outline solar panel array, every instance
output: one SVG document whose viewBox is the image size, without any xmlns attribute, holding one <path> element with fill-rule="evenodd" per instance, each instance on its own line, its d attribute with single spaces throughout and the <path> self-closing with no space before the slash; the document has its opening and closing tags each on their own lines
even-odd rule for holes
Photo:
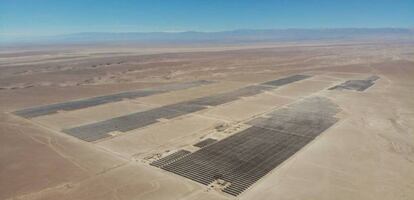
<svg viewBox="0 0 414 200">
<path fill-rule="evenodd" d="M 241 98 L 258 94 L 274 89 L 274 87 L 265 85 L 252 85 L 232 91 L 209 96 L 205 97 L 197 98 L 193 100 L 178 103 L 164 106 L 145 111 L 138 112 L 90 124 L 80 126 L 63 130 L 63 132 L 78 138 L 89 142 L 108 137 L 110 136 L 109 132 L 118 131 L 125 132 L 131 130 L 147 126 L 155 123 L 162 118 L 169 119 L 183 115 L 199 111 L 205 109 L 209 106 L 215 106 L 227 103 Z"/>
<path fill-rule="evenodd" d="M 124 132 L 149 125 L 158 122 L 157 119 L 163 118 L 170 119 L 187 113 L 176 110 L 165 109 L 162 107 L 135 113 L 128 115 L 123 116 L 110 119 L 99 122 L 62 130 L 65 133 L 83 140 L 89 142 L 108 137 L 110 136 L 109 132 L 119 131 Z"/>
<path fill-rule="evenodd" d="M 60 110 L 70 111 L 71 110 L 75 110 L 108 103 L 120 101 L 124 99 L 130 99 L 158 94 L 166 92 L 185 89 L 198 86 L 213 83 L 210 81 L 201 80 L 197 81 L 183 83 L 179 83 L 162 86 L 157 88 L 153 88 L 131 91 L 123 92 L 109 95 L 94 97 L 86 99 L 76 100 L 72 101 L 41 106 L 19 110 L 14 112 L 14 114 L 27 118 L 31 118 L 46 115 L 55 113 Z"/>
<path fill-rule="evenodd" d="M 268 117 L 262 117 L 248 122 L 252 127 L 209 145 L 195 152 L 160 167 L 165 170 L 182 176 L 205 185 L 208 185 L 219 179 L 223 180 L 231 184 L 221 191 L 236 196 L 241 193 L 284 161 L 294 154 L 337 121 L 334 115 L 339 111 L 338 107 L 327 99 L 319 97 L 313 97 L 305 100 L 282 109 L 270 113 Z"/>
<path fill-rule="evenodd" d="M 375 84 L 375 81 L 380 78 L 377 76 L 371 76 L 366 79 L 362 80 L 349 80 L 339 85 L 338 85 L 328 89 L 331 90 L 341 90 L 345 89 L 346 90 L 363 91 Z"/>
</svg>

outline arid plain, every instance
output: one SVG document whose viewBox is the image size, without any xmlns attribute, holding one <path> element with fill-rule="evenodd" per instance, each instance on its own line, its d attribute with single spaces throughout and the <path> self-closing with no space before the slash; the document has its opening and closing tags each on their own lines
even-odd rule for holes
<svg viewBox="0 0 414 200">
<path fill-rule="evenodd" d="M 222 45 L 191 45 L 141 46 L 137 44 L 111 45 L 79 45 L 5 48 L 0 50 L 0 199 L 74 199 L 78 200 L 181 199 L 267 199 L 363 199 L 414 199 L 414 43 L 393 41 L 381 42 L 334 42 L 323 42 Z"/>
</svg>

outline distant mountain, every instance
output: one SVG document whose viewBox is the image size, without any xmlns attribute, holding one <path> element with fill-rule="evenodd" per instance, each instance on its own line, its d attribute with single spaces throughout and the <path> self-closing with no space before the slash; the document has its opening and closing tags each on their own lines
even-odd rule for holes
<svg viewBox="0 0 414 200">
<path fill-rule="evenodd" d="M 279 29 L 261 30 L 249 29 L 215 32 L 199 32 L 195 31 L 181 32 L 128 32 L 122 33 L 100 32 L 88 32 L 62 35 L 28 38 L 14 38 L 11 42 L 37 42 L 60 43 L 70 43 L 74 42 L 78 43 L 91 42 L 142 42 L 146 43 L 159 42 L 171 42 L 175 43 L 190 42 L 222 42 L 226 43 L 241 42 L 284 41 L 324 40 L 356 40 L 371 39 L 375 40 L 388 39 L 414 39 L 414 29 L 398 28 L 340 28 L 336 29 Z"/>
</svg>

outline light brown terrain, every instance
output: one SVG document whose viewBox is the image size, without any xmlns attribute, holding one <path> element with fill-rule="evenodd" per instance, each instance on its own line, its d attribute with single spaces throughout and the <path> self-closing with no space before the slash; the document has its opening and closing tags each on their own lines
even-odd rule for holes
<svg viewBox="0 0 414 200">
<path fill-rule="evenodd" d="M 13 48 L 0 50 L 0 199 L 42 200 L 47 199 L 89 200 L 176 199 L 240 199 L 244 200 L 273 199 L 318 199 L 405 200 L 414 199 L 414 43 L 387 42 L 367 43 L 335 42 L 307 43 L 253 44 L 223 46 L 172 46 L 142 47 L 138 45 L 46 46 L 35 48 Z M 336 115 L 340 120 L 310 143 L 261 179 L 240 195 L 235 197 L 177 175 L 149 165 L 151 161 L 180 149 L 195 150 L 194 144 L 207 137 L 220 140 L 248 127 L 244 122 L 311 96 L 322 96 L 332 100 L 342 111 Z M 140 111 L 238 89 L 250 85 L 280 78 L 292 74 L 312 75 L 311 78 L 285 85 L 269 91 L 171 119 L 160 119 L 158 123 L 125 132 L 113 133 L 110 137 L 91 142 L 87 142 L 63 133 L 62 129 L 100 121 Z M 11 112 L 24 108 L 132 90 L 195 80 L 209 80 L 215 83 L 201 86 L 85 108 L 26 119 L 15 115 Z M 380 77 L 373 86 L 362 92 L 347 90 L 327 90 L 331 87 L 352 79 L 363 79 L 375 74 Z"/>
</svg>

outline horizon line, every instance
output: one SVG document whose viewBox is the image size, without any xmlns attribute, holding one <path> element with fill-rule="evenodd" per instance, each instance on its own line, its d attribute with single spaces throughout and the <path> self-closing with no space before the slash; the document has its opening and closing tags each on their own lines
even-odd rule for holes
<svg viewBox="0 0 414 200">
<path fill-rule="evenodd" d="M 324 30 L 347 29 L 399 29 L 414 30 L 414 27 L 321 27 L 305 28 L 293 27 L 291 28 L 247 28 L 231 29 L 211 31 L 195 30 L 175 30 L 153 31 L 84 31 L 72 32 L 52 34 L 44 34 L 22 35 L 17 35 L 14 33 L 4 33 L 0 32 L 0 36 L 20 38 L 35 37 L 48 37 L 59 36 L 79 34 L 92 33 L 114 33 L 112 34 L 121 33 L 192 33 L 190 32 L 197 33 L 219 33 L 223 32 L 244 31 L 250 31 L 248 30 L 257 31 L 280 30 Z"/>
</svg>

